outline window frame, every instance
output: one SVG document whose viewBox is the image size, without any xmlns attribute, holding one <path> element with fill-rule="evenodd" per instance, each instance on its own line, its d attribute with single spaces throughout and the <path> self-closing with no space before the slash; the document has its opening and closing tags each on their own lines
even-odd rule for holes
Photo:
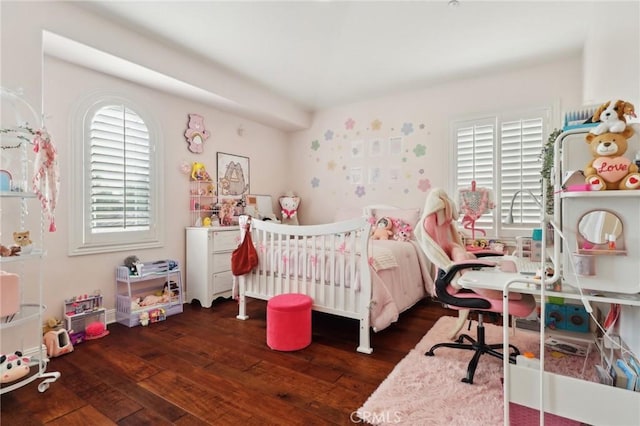
<svg viewBox="0 0 640 426">
<path fill-rule="evenodd" d="M 72 147 L 70 192 L 71 196 L 70 211 L 69 256 L 156 248 L 164 246 L 164 182 L 163 175 L 160 171 L 163 164 L 163 154 L 161 136 L 158 124 L 145 109 L 125 95 L 110 93 L 96 93 L 88 96 L 78 104 L 72 116 Z M 136 113 L 144 122 L 148 130 L 149 140 L 150 225 L 149 229 L 144 231 L 124 231 L 91 233 L 91 155 L 90 134 L 91 122 L 95 114 L 104 107 L 109 105 L 120 105 Z"/>
<path fill-rule="evenodd" d="M 462 188 L 469 188 L 472 182 L 464 182 L 458 183 L 458 129 L 474 125 L 493 124 L 493 156 L 496 165 L 493 180 L 493 200 L 495 204 L 495 208 L 478 220 L 479 228 L 488 230 L 486 236 L 476 233 L 476 239 L 481 238 L 513 238 L 519 236 L 530 236 L 533 229 L 540 227 L 540 222 L 520 224 L 515 221 L 511 226 L 503 223 L 513 195 L 518 189 L 511 190 L 508 195 L 505 195 L 502 164 L 503 124 L 519 120 L 523 121 L 535 118 L 542 118 L 540 151 L 535 154 L 537 159 L 547 139 L 550 131 L 554 108 L 550 106 L 542 106 L 507 112 L 472 116 L 452 120 L 450 124 L 450 132 L 452 168 L 449 192 L 455 197 L 458 206 L 458 191 Z M 535 201 L 528 194 L 516 196 L 516 202 L 514 206 L 514 219 L 517 218 L 516 209 L 518 204 L 529 210 L 533 207 L 542 214 Z M 543 206 L 541 174 L 536 180 L 534 193 Z M 465 234 L 470 236 L 470 231 L 465 230 Z M 542 164 L 539 159 L 541 169 Z M 459 224 L 460 229 L 463 225 Z"/>
</svg>

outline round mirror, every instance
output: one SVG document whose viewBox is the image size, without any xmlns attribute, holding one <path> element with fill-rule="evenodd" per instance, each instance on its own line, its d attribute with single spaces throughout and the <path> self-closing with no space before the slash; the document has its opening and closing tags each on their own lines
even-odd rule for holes
<svg viewBox="0 0 640 426">
<path fill-rule="evenodd" d="M 598 211 L 593 211 L 586 214 L 580 219 L 578 226 L 579 233 L 585 240 L 593 244 L 605 244 L 607 241 L 607 234 L 613 234 L 617 240 L 622 233 L 622 221 L 613 213 L 608 211 L 600 210 Z"/>
</svg>

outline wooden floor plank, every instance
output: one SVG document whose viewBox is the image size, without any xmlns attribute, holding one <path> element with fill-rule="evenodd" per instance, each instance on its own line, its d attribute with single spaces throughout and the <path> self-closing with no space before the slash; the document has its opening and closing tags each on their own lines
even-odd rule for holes
<svg viewBox="0 0 640 426">
<path fill-rule="evenodd" d="M 118 425 L 265 425 L 342 425 L 351 424 L 350 417 L 366 400 L 393 368 L 424 335 L 440 316 L 456 314 L 433 302 L 423 301 L 401 315 L 397 323 L 371 336 L 374 353 L 369 355 L 357 353 L 358 321 L 313 312 L 312 345 L 300 351 L 290 352 L 272 351 L 266 344 L 266 301 L 251 300 L 246 307 L 250 320 L 236 320 L 237 302 L 230 300 L 217 300 L 209 309 L 187 304 L 183 313 L 146 327 L 128 327 L 118 324 L 109 324 L 110 335 L 77 345 L 74 352 L 51 360 L 49 370 L 61 372 L 62 376 L 44 394 L 37 391 L 37 381 L 0 398 L 0 423 L 10 425 L 73 424 Z"/>
</svg>

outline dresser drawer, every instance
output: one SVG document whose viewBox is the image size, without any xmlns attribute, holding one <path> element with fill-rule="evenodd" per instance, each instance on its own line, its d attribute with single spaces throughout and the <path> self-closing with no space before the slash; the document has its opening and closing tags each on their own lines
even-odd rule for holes
<svg viewBox="0 0 640 426">
<path fill-rule="evenodd" d="M 211 255 L 211 260 L 212 272 L 215 273 L 227 271 L 231 271 L 231 256 L 232 252 L 230 250 L 229 252 L 215 253 Z"/>
<path fill-rule="evenodd" d="M 217 297 L 218 294 L 231 291 L 233 284 L 233 276 L 231 271 L 227 271 L 214 274 L 210 283 L 210 293 L 213 297 Z"/>
<path fill-rule="evenodd" d="M 231 251 L 235 249 L 238 245 L 237 240 L 240 234 L 240 230 L 238 228 L 236 233 L 234 229 L 234 231 L 213 231 L 213 239 L 211 247 L 213 252 L 227 251 Z"/>
</svg>

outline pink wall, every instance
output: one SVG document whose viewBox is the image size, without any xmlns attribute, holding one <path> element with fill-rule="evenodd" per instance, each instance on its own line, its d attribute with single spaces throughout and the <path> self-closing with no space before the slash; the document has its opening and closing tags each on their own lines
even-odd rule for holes
<svg viewBox="0 0 640 426">
<path fill-rule="evenodd" d="M 311 129 L 294 133 L 291 137 L 290 170 L 295 179 L 290 179 L 289 187 L 302 197 L 300 220 L 304 224 L 330 222 L 339 207 L 360 207 L 367 204 L 384 203 L 405 207 L 422 207 L 426 191 L 433 186 L 449 188 L 453 171 L 450 167 L 450 122 L 455 119 L 474 117 L 512 110 L 554 105 L 558 109 L 581 105 L 582 81 L 581 60 L 578 56 L 545 64 L 452 82 L 433 87 L 325 110 L 315 114 Z M 389 154 L 389 138 L 401 137 L 404 145 L 398 155 Z M 352 184 L 351 170 L 358 167 L 363 169 L 363 184 Z M 371 141 L 380 141 L 384 148 L 381 156 L 372 156 L 370 150 Z M 364 143 L 364 153 L 360 156 L 353 155 L 351 150 L 359 141 Z M 379 172 L 380 180 L 369 180 L 369 173 Z M 558 119 L 552 127 L 560 126 Z"/>
</svg>

